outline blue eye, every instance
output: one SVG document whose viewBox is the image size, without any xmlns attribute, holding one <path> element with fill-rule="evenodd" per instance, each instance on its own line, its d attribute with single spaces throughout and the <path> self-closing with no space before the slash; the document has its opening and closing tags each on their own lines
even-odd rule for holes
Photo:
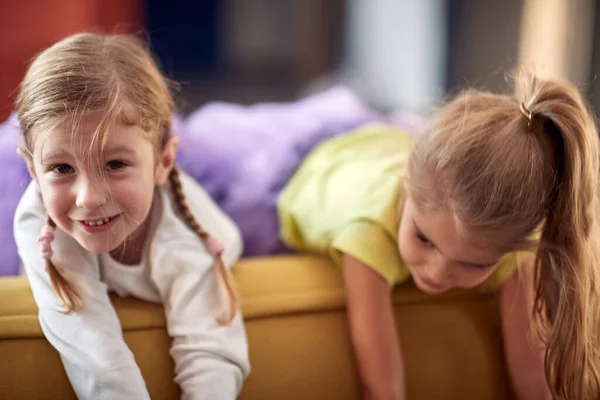
<svg viewBox="0 0 600 400">
<path fill-rule="evenodd" d="M 117 160 L 113 160 L 107 163 L 107 168 L 112 171 L 121 169 L 127 166 L 127 164 L 121 161 Z"/>
<path fill-rule="evenodd" d="M 73 172 L 74 172 L 74 170 L 70 165 L 66 164 L 58 164 L 53 166 L 52 165 L 51 171 L 57 174 L 62 175 L 69 174 Z"/>
</svg>

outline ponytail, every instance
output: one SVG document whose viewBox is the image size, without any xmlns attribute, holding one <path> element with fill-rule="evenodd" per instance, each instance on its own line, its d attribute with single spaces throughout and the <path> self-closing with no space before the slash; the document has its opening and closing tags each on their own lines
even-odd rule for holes
<svg viewBox="0 0 600 400">
<path fill-rule="evenodd" d="M 549 191 L 550 204 L 543 226 L 535 263 L 535 291 L 533 317 L 536 328 L 546 342 L 545 371 L 550 391 L 555 399 L 600 399 L 600 300 L 599 296 L 600 272 L 600 232 L 598 228 L 598 219 L 600 214 L 598 190 L 599 178 L 599 152 L 598 133 L 593 119 L 577 89 L 568 83 L 541 80 L 530 74 L 521 74 L 521 87 L 517 87 L 517 98 L 524 99 L 520 110 L 529 116 L 528 123 L 532 133 L 543 136 L 540 140 L 551 143 L 546 148 L 553 153 L 547 158 L 555 161 L 555 179 Z"/>
</svg>

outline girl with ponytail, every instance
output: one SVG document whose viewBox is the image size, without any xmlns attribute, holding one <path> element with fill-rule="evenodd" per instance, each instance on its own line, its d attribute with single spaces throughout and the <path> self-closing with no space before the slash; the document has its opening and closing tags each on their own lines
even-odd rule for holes
<svg viewBox="0 0 600 400">
<path fill-rule="evenodd" d="M 467 89 L 438 110 L 415 144 L 406 134 L 386 126 L 371 126 L 333 139 L 313 150 L 278 198 L 282 240 L 293 249 L 328 254 L 342 269 L 346 292 L 349 326 L 366 399 L 401 399 L 405 397 L 403 353 L 397 337 L 390 288 L 411 279 L 420 290 L 434 295 L 453 288 L 483 287 L 499 292 L 507 367 L 516 399 L 600 399 L 600 322 L 599 141 L 595 122 L 580 92 L 568 82 L 541 79 L 523 70 L 515 78 L 515 92 L 511 96 Z"/>
</svg>

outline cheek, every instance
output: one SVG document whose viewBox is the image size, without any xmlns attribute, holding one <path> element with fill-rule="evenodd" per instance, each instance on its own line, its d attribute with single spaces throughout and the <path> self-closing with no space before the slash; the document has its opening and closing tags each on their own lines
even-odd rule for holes
<svg viewBox="0 0 600 400">
<path fill-rule="evenodd" d="M 41 179 L 39 182 L 40 193 L 41 193 L 44 205 L 47 211 L 53 219 L 58 219 L 62 218 L 63 214 L 67 214 L 70 210 L 73 203 L 70 188 L 66 185 L 62 185 L 52 184 Z"/>
<path fill-rule="evenodd" d="M 401 227 L 399 234 L 398 245 L 400 254 L 404 262 L 410 266 L 415 266 L 424 264 L 425 254 L 423 249 L 417 241 L 412 232 L 404 227 Z"/>
<path fill-rule="evenodd" d="M 477 286 L 482 283 L 492 274 L 493 270 L 486 269 L 484 270 L 472 270 L 462 269 L 454 276 L 454 280 L 457 286 L 464 288 L 471 288 Z"/>
<path fill-rule="evenodd" d="M 139 217 L 141 213 L 146 213 L 149 209 L 153 198 L 154 188 L 153 178 L 151 175 L 145 176 L 136 175 L 127 179 L 121 180 L 111 185 L 111 190 L 119 205 L 124 208 L 126 212 L 135 215 Z"/>
</svg>

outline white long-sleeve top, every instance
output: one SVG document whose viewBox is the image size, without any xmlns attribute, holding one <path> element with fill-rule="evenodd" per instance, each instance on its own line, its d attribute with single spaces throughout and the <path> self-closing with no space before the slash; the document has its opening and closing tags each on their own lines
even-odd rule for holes
<svg viewBox="0 0 600 400">
<path fill-rule="evenodd" d="M 182 399 L 236 399 L 250 370 L 246 336 L 242 318 L 239 312 L 229 326 L 220 326 L 215 319 L 218 284 L 214 261 L 199 239 L 175 213 L 174 203 L 167 187 L 157 188 L 153 200 L 151 230 L 139 265 L 122 265 L 112 259 L 108 253 L 90 253 L 57 227 L 52 245 L 54 264 L 68 272 L 67 278 L 77 286 L 84 302 L 83 310 L 67 315 L 54 292 L 36 241 L 46 217 L 40 194 L 32 182 L 25 192 L 16 211 L 14 229 L 17 246 L 39 310 L 39 318 L 44 335 L 60 354 L 65 370 L 79 399 L 129 400 L 150 398 L 143 378 L 132 353 L 124 342 L 120 323 L 107 293 L 112 290 L 121 296 L 131 296 L 164 305 L 168 334 L 173 338 L 170 353 L 175 362 L 175 380 L 182 388 Z M 181 174 L 182 185 L 190 209 L 200 225 L 224 244 L 223 262 L 229 267 L 240 257 L 242 250 L 241 236 L 236 226 L 213 202 L 204 190 L 191 178 Z"/>
</svg>

